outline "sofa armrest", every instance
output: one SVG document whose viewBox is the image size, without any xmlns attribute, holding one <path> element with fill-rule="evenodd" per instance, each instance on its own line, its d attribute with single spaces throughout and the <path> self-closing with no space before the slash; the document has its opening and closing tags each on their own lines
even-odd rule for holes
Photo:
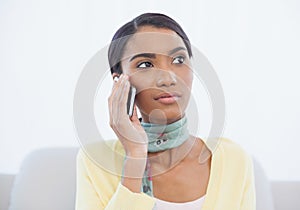
<svg viewBox="0 0 300 210">
<path fill-rule="evenodd" d="M 273 199 L 275 206 L 275 210 L 299 210 L 300 202 L 299 196 L 300 194 L 300 181 L 272 181 L 272 187 Z"/>
<path fill-rule="evenodd" d="M 9 205 L 10 196 L 14 180 L 15 176 L 16 175 L 4 174 L 0 174 L 0 209 L 3 210 L 7 210 Z"/>
<path fill-rule="evenodd" d="M 253 157 L 254 170 L 255 178 L 256 198 L 256 210 L 273 210 L 275 209 L 274 206 L 272 194 L 271 184 L 261 164 L 254 158 Z"/>
</svg>

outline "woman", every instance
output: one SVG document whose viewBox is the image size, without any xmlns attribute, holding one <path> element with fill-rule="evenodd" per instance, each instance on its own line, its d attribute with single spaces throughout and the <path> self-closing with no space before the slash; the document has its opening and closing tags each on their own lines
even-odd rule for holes
<svg viewBox="0 0 300 210">
<path fill-rule="evenodd" d="M 76 210 L 98 210 L 102 209 L 111 210 L 144 210 L 161 209 L 243 210 L 255 209 L 255 192 L 252 159 L 238 144 L 221 137 L 217 148 L 209 148 L 205 141 L 190 134 L 187 128 L 187 119 L 185 112 L 190 96 L 190 90 L 192 86 L 193 74 L 190 60 L 192 56 L 191 46 L 188 38 L 178 23 L 166 15 L 153 13 L 147 13 L 139 16 L 122 26 L 114 36 L 108 54 L 112 77 L 120 79 L 115 82 L 109 99 L 110 125 L 118 137 L 118 141 L 113 141 L 111 147 L 116 154 L 124 154 L 124 160 L 110 162 L 116 168 L 121 168 L 122 174 L 112 173 L 104 168 L 99 166 L 82 150 L 78 153 L 77 162 L 77 183 Z M 137 91 L 133 114 L 130 118 L 127 113 L 127 103 L 130 86 L 134 86 Z M 136 106 L 139 108 L 142 118 L 138 119 Z M 110 159 L 97 149 L 96 153 Z M 202 156 L 206 152 L 207 156 Z"/>
</svg>

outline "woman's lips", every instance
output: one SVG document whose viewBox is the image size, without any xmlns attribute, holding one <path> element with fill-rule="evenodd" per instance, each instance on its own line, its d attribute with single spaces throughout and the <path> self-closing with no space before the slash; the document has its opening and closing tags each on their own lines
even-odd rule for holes
<svg viewBox="0 0 300 210">
<path fill-rule="evenodd" d="M 160 102 L 160 103 L 167 104 L 171 104 L 177 101 L 178 99 L 178 97 L 176 96 L 171 96 L 173 97 L 170 97 L 160 98 L 156 100 Z"/>
<path fill-rule="evenodd" d="M 163 93 L 154 98 L 156 100 L 161 103 L 166 104 L 170 104 L 174 103 L 179 99 L 180 95 L 177 93 Z"/>
</svg>

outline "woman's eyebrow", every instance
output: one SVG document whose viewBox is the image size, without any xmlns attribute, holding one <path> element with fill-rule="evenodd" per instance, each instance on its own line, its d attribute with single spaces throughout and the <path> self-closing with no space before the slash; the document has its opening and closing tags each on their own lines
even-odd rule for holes
<svg viewBox="0 0 300 210">
<path fill-rule="evenodd" d="M 169 55 L 171 55 L 177 52 L 178 51 L 183 50 L 187 51 L 188 50 L 184 47 L 179 47 L 175 48 L 169 51 L 168 54 Z"/>
<path fill-rule="evenodd" d="M 142 54 L 137 54 L 133 56 L 130 58 L 130 62 L 135 59 L 139 57 L 154 58 L 156 58 L 155 53 L 140 53 Z M 168 54 L 169 55 L 171 55 L 177 52 L 178 51 L 183 50 L 187 51 L 188 50 L 184 47 L 179 47 L 175 48 L 169 51 Z"/>
<path fill-rule="evenodd" d="M 139 57 L 156 58 L 154 57 L 156 57 L 154 53 L 140 53 L 142 54 L 137 54 L 130 58 L 130 62 L 131 61 Z"/>
</svg>

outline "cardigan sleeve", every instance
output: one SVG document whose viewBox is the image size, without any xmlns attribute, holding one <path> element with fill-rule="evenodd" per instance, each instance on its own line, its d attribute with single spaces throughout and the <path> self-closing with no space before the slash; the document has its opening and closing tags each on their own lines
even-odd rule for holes
<svg viewBox="0 0 300 210">
<path fill-rule="evenodd" d="M 82 152 L 80 150 L 77 155 L 76 174 L 76 192 L 75 209 L 78 210 L 99 210 L 104 209 L 104 207 L 100 200 L 100 199 L 95 189 L 89 176 L 87 171 L 86 166 Z"/>
<path fill-rule="evenodd" d="M 108 203 L 101 199 L 101 194 L 98 193 L 96 189 L 99 186 L 95 186 L 90 176 L 94 174 L 90 174 L 87 168 L 86 162 L 83 152 L 79 152 L 77 156 L 77 160 L 76 195 L 76 210 L 131 210 L 141 210 L 139 209 L 148 210 L 152 210 L 155 204 L 155 200 L 149 196 L 144 193 L 135 193 L 131 191 L 120 183 L 119 183 L 114 193 Z M 105 189 L 99 189 L 103 194 L 108 191 Z M 100 174 L 102 169 L 99 168 Z"/>
<path fill-rule="evenodd" d="M 141 210 L 139 209 L 148 210 L 152 210 L 154 206 L 155 202 L 154 200 L 147 195 L 143 193 L 135 193 L 131 191 L 120 183 L 119 183 L 118 187 L 115 193 L 110 201 L 106 207 L 105 210 L 113 210 L 117 209 L 124 210 Z"/>
<path fill-rule="evenodd" d="M 241 205 L 240 210 L 256 210 L 256 201 L 255 182 L 254 171 L 253 167 L 253 163 L 252 159 L 250 155 L 248 155 L 247 162 L 247 170 L 245 183 L 245 187 L 243 193 Z"/>
</svg>

